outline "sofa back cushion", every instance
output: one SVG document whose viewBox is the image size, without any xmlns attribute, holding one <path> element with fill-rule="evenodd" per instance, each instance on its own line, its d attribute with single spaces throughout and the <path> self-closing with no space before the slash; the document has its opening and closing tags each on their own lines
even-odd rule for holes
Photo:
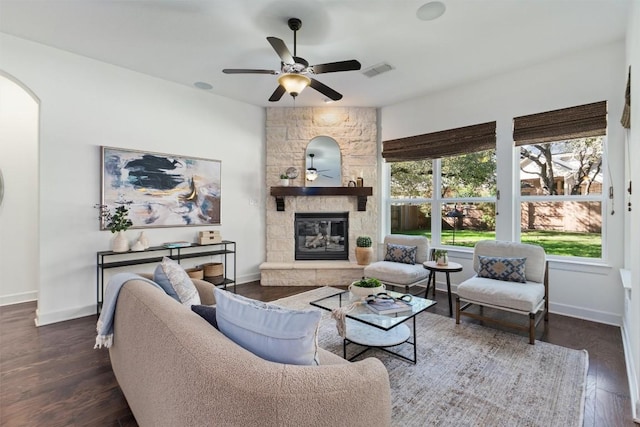
<svg viewBox="0 0 640 427">
<path fill-rule="evenodd" d="M 424 262 L 429 260 L 429 240 L 424 236 L 417 236 L 407 235 L 394 234 L 388 235 L 384 238 L 384 252 L 386 256 L 388 244 L 401 245 L 411 247 L 416 247 L 415 259 L 415 263 L 421 264 Z"/>
<path fill-rule="evenodd" d="M 503 241 L 489 240 L 484 240 L 476 243 L 474 250 L 474 269 L 477 274 L 480 270 L 480 265 L 479 256 L 506 258 L 526 258 L 525 267 L 525 274 L 526 280 L 540 283 L 544 282 L 546 266 L 546 255 L 544 250 L 541 246 L 530 244 Z"/>
<path fill-rule="evenodd" d="M 322 312 L 314 309 L 302 310 L 293 310 L 251 299 L 219 289 L 215 287 L 216 311 L 216 318 L 219 330 L 237 344 L 265 360 L 296 365 L 319 365 L 317 335 Z"/>
</svg>

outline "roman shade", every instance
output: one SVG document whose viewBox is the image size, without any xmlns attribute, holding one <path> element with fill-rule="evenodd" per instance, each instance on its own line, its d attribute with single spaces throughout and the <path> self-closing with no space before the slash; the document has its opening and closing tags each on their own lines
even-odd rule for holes
<svg viewBox="0 0 640 427">
<path fill-rule="evenodd" d="M 594 103 L 514 118 L 513 125 L 513 138 L 516 146 L 588 137 L 606 135 L 607 119 L 607 108 L 606 101 Z"/>
<path fill-rule="evenodd" d="M 396 162 L 432 159 L 481 151 L 495 148 L 496 142 L 496 121 L 485 123 L 403 138 L 383 142 L 382 157 L 388 162 Z"/>
</svg>

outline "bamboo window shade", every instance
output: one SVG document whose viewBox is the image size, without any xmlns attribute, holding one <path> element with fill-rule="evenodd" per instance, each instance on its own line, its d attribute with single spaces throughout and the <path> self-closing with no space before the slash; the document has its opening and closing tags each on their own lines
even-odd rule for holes
<svg viewBox="0 0 640 427">
<path fill-rule="evenodd" d="M 555 141 L 606 135 L 607 121 L 607 108 L 606 101 L 594 103 L 514 118 L 513 125 L 513 138 L 516 146 L 531 144 L 546 143 Z"/>
<path fill-rule="evenodd" d="M 496 121 L 485 123 L 403 138 L 383 142 L 382 157 L 388 162 L 400 162 L 433 159 L 481 151 L 496 148 Z"/>
</svg>

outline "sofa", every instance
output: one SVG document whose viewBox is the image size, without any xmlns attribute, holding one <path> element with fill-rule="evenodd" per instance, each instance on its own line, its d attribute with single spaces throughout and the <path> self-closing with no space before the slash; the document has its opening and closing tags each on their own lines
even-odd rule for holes
<svg viewBox="0 0 640 427">
<path fill-rule="evenodd" d="M 113 371 L 139 426 L 323 426 L 330 425 L 373 426 L 389 425 L 391 417 L 390 388 L 387 370 L 379 360 L 371 358 L 352 363 L 319 348 L 320 366 L 300 366 L 276 363 L 264 360 L 234 343 L 188 307 L 181 304 L 159 289 L 141 280 L 131 280 L 121 288 L 115 312 L 113 344 L 109 350 Z M 214 305 L 213 285 L 205 281 L 193 279 L 203 304 Z"/>
</svg>

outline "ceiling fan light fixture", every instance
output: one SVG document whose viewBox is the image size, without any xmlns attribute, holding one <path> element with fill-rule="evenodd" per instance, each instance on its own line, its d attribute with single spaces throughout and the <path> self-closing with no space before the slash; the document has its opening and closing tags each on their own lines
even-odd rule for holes
<svg viewBox="0 0 640 427">
<path fill-rule="evenodd" d="M 278 77 L 278 82 L 281 86 L 285 88 L 286 92 L 295 97 L 301 93 L 311 82 L 311 79 L 305 75 L 301 74 L 293 73 L 284 73 Z"/>
<path fill-rule="evenodd" d="M 318 178 L 318 174 L 316 169 L 314 168 L 308 168 L 306 171 L 306 177 L 307 181 L 314 181 Z"/>
</svg>

